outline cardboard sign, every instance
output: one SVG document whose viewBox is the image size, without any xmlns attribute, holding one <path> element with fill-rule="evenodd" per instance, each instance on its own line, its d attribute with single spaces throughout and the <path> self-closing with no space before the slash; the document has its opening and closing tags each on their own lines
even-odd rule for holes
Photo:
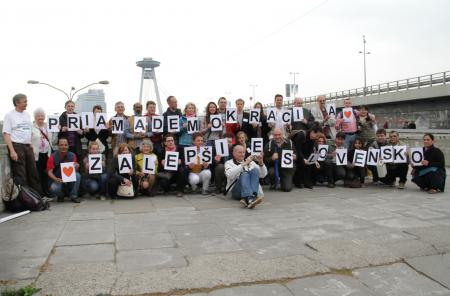
<svg viewBox="0 0 450 296">
<path fill-rule="evenodd" d="M 304 115 L 303 108 L 301 107 L 293 107 L 292 112 L 292 116 L 293 122 L 298 122 L 303 120 L 304 119 Z"/>
<path fill-rule="evenodd" d="M 267 123 L 275 123 L 276 121 L 276 112 L 275 108 L 267 108 Z"/>
<path fill-rule="evenodd" d="M 94 128 L 99 129 L 107 129 L 107 114 L 105 113 L 95 113 L 95 124 Z"/>
<path fill-rule="evenodd" d="M 260 121 L 260 114 L 261 110 L 259 108 L 257 109 L 250 109 L 249 118 L 249 123 L 252 124 L 258 124 Z"/>
<path fill-rule="evenodd" d="M 354 166 L 359 167 L 365 167 L 366 158 L 367 154 L 367 151 L 360 149 L 356 149 L 354 153 L 354 155 L 353 162 Z"/>
<path fill-rule="evenodd" d="M 177 115 L 171 115 L 167 116 L 167 122 L 168 132 L 171 133 L 178 133 L 180 130 L 180 125 L 179 116 Z"/>
<path fill-rule="evenodd" d="M 206 163 L 211 164 L 212 162 L 213 157 L 212 154 L 212 146 L 203 146 L 201 147 L 200 148 L 200 155 L 201 161 L 202 163 Z"/>
<path fill-rule="evenodd" d="M 134 124 L 133 129 L 134 133 L 145 133 L 147 130 L 147 122 L 146 117 L 142 116 L 135 116 L 134 119 Z"/>
<path fill-rule="evenodd" d="M 66 162 L 60 164 L 61 169 L 61 173 L 62 179 L 64 183 L 73 182 L 77 181 L 76 180 L 76 173 L 75 166 L 74 162 Z"/>
<path fill-rule="evenodd" d="M 213 114 L 215 115 L 210 115 L 211 131 L 221 131 L 223 130 L 222 117 L 220 114 Z"/>
<path fill-rule="evenodd" d="M 348 162 L 347 157 L 348 152 L 347 149 L 343 148 L 339 148 L 335 150 L 336 152 L 336 165 L 339 166 L 346 166 Z"/>
<path fill-rule="evenodd" d="M 380 154 L 380 149 L 369 148 L 367 155 L 367 165 L 373 166 L 377 166 L 379 160 Z"/>
<path fill-rule="evenodd" d="M 318 150 L 317 152 L 319 153 L 319 157 L 318 161 L 324 161 L 328 152 L 329 146 L 327 145 L 318 145 Z"/>
<path fill-rule="evenodd" d="M 170 171 L 177 171 L 178 169 L 179 152 L 167 151 L 166 150 L 165 158 L 165 162 L 164 169 Z"/>
<path fill-rule="evenodd" d="M 282 113 L 282 120 L 284 124 L 290 124 L 291 122 L 291 116 L 292 114 L 290 110 L 283 110 Z"/>
<path fill-rule="evenodd" d="M 281 157 L 281 167 L 284 168 L 293 168 L 294 163 L 293 150 L 282 150 Z"/>
<path fill-rule="evenodd" d="M 132 155 L 130 154 L 119 154 L 118 157 L 119 173 L 122 174 L 127 174 L 131 172 L 132 172 L 133 167 L 132 166 Z"/>
<path fill-rule="evenodd" d="M 394 163 L 407 163 L 407 146 L 393 146 L 394 150 Z"/>
<path fill-rule="evenodd" d="M 112 126 L 112 134 L 123 134 L 124 132 L 124 121 L 123 117 L 113 117 L 111 118 Z"/>
<path fill-rule="evenodd" d="M 67 125 L 68 131 L 76 131 L 80 129 L 81 127 L 79 114 L 67 114 Z"/>
<path fill-rule="evenodd" d="M 394 151 L 392 146 L 383 146 L 381 147 L 380 148 L 380 159 L 381 159 L 383 163 L 393 163 L 394 159 Z"/>
<path fill-rule="evenodd" d="M 237 123 L 237 113 L 235 108 L 227 108 L 226 111 L 226 123 Z"/>
<path fill-rule="evenodd" d="M 102 156 L 102 154 L 90 154 L 88 155 L 89 167 L 89 174 L 99 174 L 103 173 Z"/>
<path fill-rule="evenodd" d="M 162 116 L 153 116 L 151 120 L 152 133 L 153 132 L 160 133 L 162 133 L 164 128 L 163 122 L 164 124 L 164 117 Z"/>
<path fill-rule="evenodd" d="M 224 139 L 215 140 L 215 147 L 216 155 L 220 155 L 222 157 L 227 157 L 229 156 L 229 152 L 228 141 L 226 138 Z"/>
<path fill-rule="evenodd" d="M 353 108 L 349 107 L 351 108 L 343 108 L 342 113 L 342 118 L 344 122 L 352 122 L 354 119 Z"/>
<path fill-rule="evenodd" d="M 199 123 L 199 121 L 197 117 L 188 117 L 187 120 L 187 130 L 188 134 L 192 134 L 196 132 L 199 132 L 200 128 Z"/>
<path fill-rule="evenodd" d="M 330 117 L 331 118 L 335 118 L 336 116 L 336 104 L 334 103 L 330 103 L 326 104 L 326 110 L 328 114 Z"/>
<path fill-rule="evenodd" d="M 155 175 L 156 171 L 156 167 L 157 157 L 154 155 L 144 155 L 143 165 L 143 169 L 142 171 L 146 174 Z"/>
<path fill-rule="evenodd" d="M 424 159 L 423 148 L 411 148 L 410 151 L 411 158 L 410 160 L 412 165 L 415 166 L 422 166 L 422 162 Z"/>
<path fill-rule="evenodd" d="M 320 157 L 319 153 L 311 153 L 307 160 L 307 164 L 309 165 L 313 164 L 318 161 L 319 157 Z"/>
<path fill-rule="evenodd" d="M 49 132 L 58 132 L 60 131 L 59 122 L 59 118 L 58 116 L 50 115 L 48 117 L 47 123 L 47 127 Z"/>
<path fill-rule="evenodd" d="M 252 138 L 251 141 L 251 155 L 260 155 L 263 151 L 263 138 Z"/>
<path fill-rule="evenodd" d="M 92 129 L 90 128 L 94 128 L 94 113 L 92 112 L 82 112 L 81 119 L 82 127 L 83 129 L 87 128 Z"/>
<path fill-rule="evenodd" d="M 189 147 L 184 147 L 184 151 L 185 161 L 186 165 L 197 162 L 197 147 L 193 146 Z"/>
</svg>

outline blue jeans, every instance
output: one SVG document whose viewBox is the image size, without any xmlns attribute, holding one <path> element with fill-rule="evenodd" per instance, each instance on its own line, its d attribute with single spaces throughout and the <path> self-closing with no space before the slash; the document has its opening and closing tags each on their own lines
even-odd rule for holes
<svg viewBox="0 0 450 296">
<path fill-rule="evenodd" d="M 82 187 L 83 187 L 85 191 L 92 195 L 97 193 L 102 195 L 106 195 L 107 190 L 106 189 L 108 177 L 106 173 L 104 173 L 94 178 L 84 178 L 82 181 Z"/>
<path fill-rule="evenodd" d="M 232 199 L 239 199 L 247 197 L 253 197 L 257 195 L 259 190 L 259 171 L 256 167 L 249 171 L 243 171 L 240 176 L 238 180 L 235 184 L 232 190 Z"/>
<path fill-rule="evenodd" d="M 348 134 L 345 135 L 344 146 L 345 148 L 350 149 L 352 146 L 356 138 L 356 133 L 352 135 Z"/>
<path fill-rule="evenodd" d="M 78 192 L 80 184 L 81 176 L 77 171 L 76 176 L 76 182 L 65 183 L 61 183 L 51 182 L 49 190 L 53 194 L 59 198 L 63 198 L 65 195 L 65 189 L 69 192 L 69 196 L 72 200 L 73 199 L 78 197 Z"/>
</svg>

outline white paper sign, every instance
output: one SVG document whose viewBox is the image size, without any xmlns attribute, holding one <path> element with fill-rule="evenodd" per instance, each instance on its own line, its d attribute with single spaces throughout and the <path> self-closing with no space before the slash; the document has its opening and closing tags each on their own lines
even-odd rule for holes
<svg viewBox="0 0 450 296">
<path fill-rule="evenodd" d="M 294 122 L 298 122 L 303 120 L 304 118 L 303 108 L 301 107 L 293 107 L 292 114 L 293 123 Z"/>
<path fill-rule="evenodd" d="M 328 152 L 329 146 L 327 145 L 318 145 L 318 150 L 317 152 L 319 153 L 319 157 L 318 161 L 324 161 Z"/>
<path fill-rule="evenodd" d="M 380 153 L 380 149 L 377 149 L 371 148 L 368 150 L 367 159 L 367 165 L 373 166 L 377 166 L 379 159 Z"/>
<path fill-rule="evenodd" d="M 293 150 L 282 150 L 281 159 L 281 167 L 284 168 L 293 168 L 294 163 Z"/>
<path fill-rule="evenodd" d="M 311 153 L 307 160 L 307 164 L 309 165 L 313 164 L 318 161 L 319 157 L 320 157 L 319 153 Z"/>
<path fill-rule="evenodd" d="M 178 133 L 180 130 L 180 125 L 179 116 L 177 115 L 169 115 L 168 117 L 167 115 L 167 120 L 168 132 L 171 133 Z"/>
<path fill-rule="evenodd" d="M 47 121 L 47 125 L 49 133 L 50 132 L 58 132 L 60 131 L 59 124 L 59 116 L 49 115 Z"/>
<path fill-rule="evenodd" d="M 163 132 L 164 127 L 163 122 L 164 124 L 164 117 L 162 116 L 152 116 L 151 123 L 152 128 L 152 132 L 161 133 Z"/>
<path fill-rule="evenodd" d="M 214 115 L 210 115 L 211 131 L 221 131 L 223 130 L 222 117 L 220 114 L 212 114 Z"/>
<path fill-rule="evenodd" d="M 275 108 L 267 108 L 267 123 L 275 123 L 276 121 L 276 112 Z"/>
<path fill-rule="evenodd" d="M 77 181 L 76 180 L 76 173 L 75 166 L 74 162 L 66 162 L 60 164 L 61 169 L 61 173 L 62 179 L 64 183 L 73 182 Z"/>
<path fill-rule="evenodd" d="M 424 159 L 423 148 L 411 148 L 410 151 L 411 158 L 410 160 L 412 165 L 415 166 L 422 166 L 422 162 Z"/>
<path fill-rule="evenodd" d="M 380 147 L 380 157 L 384 163 L 392 163 L 394 160 L 394 151 L 392 146 L 384 146 Z"/>
<path fill-rule="evenodd" d="M 187 120 L 187 130 L 188 134 L 192 134 L 196 132 L 199 132 L 200 128 L 199 123 L 199 121 L 197 117 L 188 117 Z"/>
<path fill-rule="evenodd" d="M 89 166 L 89 174 L 99 174 L 103 173 L 102 156 L 102 154 L 88 154 Z"/>
<path fill-rule="evenodd" d="M 260 122 L 260 113 L 262 111 L 258 108 L 256 109 L 250 109 L 249 118 L 249 123 L 252 124 L 256 124 Z"/>
<path fill-rule="evenodd" d="M 260 155 L 263 151 L 263 138 L 252 138 L 251 141 L 251 155 Z"/>
<path fill-rule="evenodd" d="M 236 108 L 227 108 L 226 111 L 226 123 L 237 123 L 237 117 Z"/>
<path fill-rule="evenodd" d="M 394 163 L 407 163 L 407 146 L 394 146 Z"/>
<path fill-rule="evenodd" d="M 146 174 L 155 175 L 156 169 L 156 165 L 157 159 L 155 155 L 144 155 L 143 166 L 143 172 Z"/>
<path fill-rule="evenodd" d="M 348 152 L 347 149 L 343 148 L 340 148 L 335 150 L 336 152 L 336 165 L 339 166 L 346 166 L 348 162 L 347 157 Z"/>
<path fill-rule="evenodd" d="M 367 154 L 367 151 L 360 149 L 356 149 L 354 153 L 354 155 L 353 162 L 354 166 L 361 167 L 365 167 L 365 163 Z"/>
<path fill-rule="evenodd" d="M 282 120 L 284 124 L 290 124 L 291 122 L 291 116 L 292 114 L 290 110 L 283 110 L 282 113 Z"/>
<path fill-rule="evenodd" d="M 112 117 L 111 121 L 112 123 L 112 134 L 123 134 L 124 132 L 124 121 L 123 117 Z"/>
<path fill-rule="evenodd" d="M 167 170 L 172 171 L 176 171 L 178 170 L 178 166 L 179 152 L 167 151 L 166 150 L 165 161 L 164 169 Z"/>
<path fill-rule="evenodd" d="M 132 155 L 130 154 L 119 154 L 118 157 L 119 173 L 122 174 L 126 174 L 131 172 L 133 168 L 132 165 Z"/>
<path fill-rule="evenodd" d="M 87 128 L 92 129 L 90 128 L 94 128 L 94 113 L 92 112 L 82 112 L 81 118 L 82 126 L 83 129 Z"/>
<path fill-rule="evenodd" d="M 201 161 L 202 163 L 206 163 L 211 164 L 212 162 L 213 157 L 212 154 L 212 146 L 203 146 L 201 147 L 200 148 L 200 155 Z"/>
<path fill-rule="evenodd" d="M 353 108 L 349 107 L 351 108 L 343 108 L 342 113 L 342 117 L 344 122 L 352 122 L 354 119 Z"/>
<path fill-rule="evenodd" d="M 185 161 L 186 165 L 197 162 L 197 147 L 193 146 L 189 147 L 184 147 L 184 153 Z"/>
<path fill-rule="evenodd" d="M 98 129 L 107 129 L 107 114 L 105 113 L 95 113 L 95 128 Z"/>
<path fill-rule="evenodd" d="M 215 147 L 216 155 L 220 155 L 221 157 L 225 157 L 229 156 L 229 152 L 228 141 L 227 139 L 218 139 L 220 140 L 215 140 Z"/>
<path fill-rule="evenodd" d="M 147 122 L 146 117 L 142 116 L 135 116 L 134 119 L 134 124 L 133 129 L 134 133 L 145 133 L 147 130 L 147 126 L 146 128 Z"/>
<path fill-rule="evenodd" d="M 67 125 L 68 131 L 76 131 L 80 129 L 81 127 L 80 122 L 80 118 L 78 114 L 67 114 Z"/>
<path fill-rule="evenodd" d="M 330 117 L 331 118 L 335 118 L 336 116 L 336 104 L 334 103 L 328 103 L 326 106 L 326 110 L 328 114 Z"/>
</svg>

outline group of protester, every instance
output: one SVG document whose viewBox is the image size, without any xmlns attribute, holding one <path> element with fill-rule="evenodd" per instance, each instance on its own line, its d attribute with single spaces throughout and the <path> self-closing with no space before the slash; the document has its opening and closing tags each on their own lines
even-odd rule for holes
<svg viewBox="0 0 450 296">
<path fill-rule="evenodd" d="M 262 185 L 269 185 L 272 190 L 291 191 L 294 186 L 298 188 L 312 188 L 321 182 L 333 189 L 337 180 L 343 180 L 346 187 L 364 187 L 366 174 L 370 171 L 374 183 L 392 185 L 399 179 L 398 188 L 404 189 L 410 163 L 410 152 L 401 150 L 405 161 L 367 165 L 365 161 L 358 163 L 361 153 L 388 146 L 392 149 L 390 153 L 397 155 L 396 147 L 407 146 L 400 141 L 398 132 L 379 129 L 374 115 L 370 113 L 367 106 L 352 108 L 351 99 L 344 99 L 344 110 L 335 114 L 330 114 L 325 96 L 319 96 L 316 104 L 310 109 L 304 108 L 302 98 L 295 98 L 291 112 L 301 109 L 302 115 L 300 120 L 284 119 L 286 111 L 282 95 L 277 94 L 274 99 L 274 108 L 268 112 L 261 103 L 256 103 L 253 108 L 259 110 L 257 122 L 250 118 L 250 113 L 244 110 L 244 99 L 235 100 L 235 119 L 230 121 L 226 98 L 222 97 L 216 102 L 208 102 L 205 115 L 201 117 L 194 102 L 186 104 L 183 113 L 178 107 L 177 100 L 173 95 L 167 98 L 168 109 L 162 114 L 165 123 L 161 132 L 155 132 L 152 126 L 152 118 L 160 115 L 156 113 L 156 103 L 150 100 L 144 107 L 139 103 L 133 104 L 133 115 L 127 117 L 123 102 L 115 103 L 115 116 L 102 128 L 81 127 L 75 130 L 68 127 L 68 120 L 75 111 L 75 104 L 72 100 L 65 103 L 65 111 L 60 115 L 58 133 L 51 133 L 45 120 L 45 111 L 41 108 L 34 111 L 34 123 L 26 112 L 27 96 L 18 93 L 13 99 L 14 109 L 5 115 L 3 127 L 3 136 L 9 150 L 14 180 L 17 184 L 27 184 L 44 196 L 55 197 L 61 202 L 66 195 L 74 202 L 80 202 L 80 190 L 104 200 L 107 196 L 115 198 L 128 188 L 132 196 L 139 194 L 150 196 L 175 190 L 177 196 L 181 198 L 186 190 L 206 195 L 223 193 L 231 196 L 250 209 L 262 202 L 263 194 Z M 422 158 L 415 162 L 412 171 L 412 182 L 430 193 L 444 192 L 446 174 L 444 156 L 441 150 L 434 146 L 434 135 L 425 133 Z M 65 181 L 62 175 L 64 163 L 73 163 L 75 178 L 70 182 Z M 176 132 L 169 131 L 168 120 L 171 116 L 178 116 L 179 128 Z M 215 145 L 219 141 L 226 138 L 229 152 L 220 154 Z M 147 123 L 143 131 L 134 131 L 135 121 L 144 116 Z M 123 121 L 123 133 L 114 132 L 113 125 L 117 117 Z M 192 147 L 197 151 L 193 160 L 185 160 L 185 150 Z M 211 159 L 205 161 L 201 153 L 205 146 L 211 146 Z M 248 140 L 262 138 L 262 152 L 256 149 Z M 93 174 L 91 166 L 92 157 L 98 155 L 99 170 Z M 214 128 L 212 120 L 221 117 L 221 129 Z M 101 106 L 93 106 L 94 117 L 103 111 Z M 87 151 L 82 151 L 82 137 L 87 139 Z M 188 126 L 196 122 L 197 130 L 192 132 Z M 147 167 L 149 158 L 152 162 L 150 172 Z M 385 172 L 379 175 L 381 164 Z M 57 149 L 53 145 L 57 138 Z M 342 158 L 344 148 L 346 159 Z M 216 188 L 210 191 L 211 184 Z"/>
</svg>

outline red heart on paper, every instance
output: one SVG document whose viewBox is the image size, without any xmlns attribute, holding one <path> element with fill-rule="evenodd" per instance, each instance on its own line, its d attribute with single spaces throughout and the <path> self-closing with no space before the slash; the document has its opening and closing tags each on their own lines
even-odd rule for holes
<svg viewBox="0 0 450 296">
<path fill-rule="evenodd" d="M 344 115 L 346 118 L 350 118 L 351 114 L 351 112 L 350 111 L 346 111 L 345 110 Z"/>
<path fill-rule="evenodd" d="M 64 167 L 63 170 L 63 172 L 68 178 L 71 174 L 72 176 L 73 171 L 73 167 Z"/>
</svg>

